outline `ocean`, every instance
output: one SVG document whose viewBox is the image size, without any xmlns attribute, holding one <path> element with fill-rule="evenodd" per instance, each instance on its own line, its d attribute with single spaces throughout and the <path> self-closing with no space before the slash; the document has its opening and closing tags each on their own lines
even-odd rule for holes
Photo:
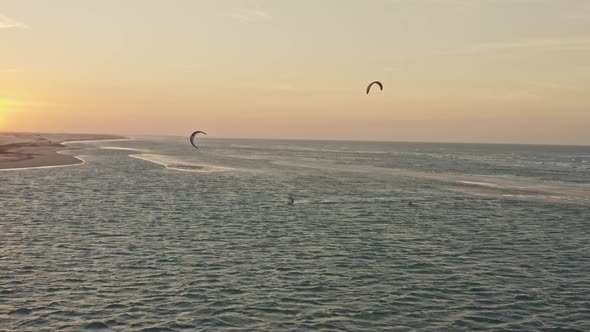
<svg viewBox="0 0 590 332">
<path fill-rule="evenodd" d="M 62 152 L 85 160 L 81 165 L 61 167 L 0 171 L 0 331 L 196 331 L 590 331 L 590 146 L 507 145 L 216 139 L 198 137 L 198 151 L 183 137 L 139 137 L 134 139 L 67 143 L 80 149 Z"/>
</svg>

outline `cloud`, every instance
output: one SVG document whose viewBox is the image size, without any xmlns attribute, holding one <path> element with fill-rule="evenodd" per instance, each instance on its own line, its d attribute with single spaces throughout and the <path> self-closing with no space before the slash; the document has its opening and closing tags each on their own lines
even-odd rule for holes
<svg viewBox="0 0 590 332">
<path fill-rule="evenodd" d="M 565 16 L 565 19 L 575 21 L 584 20 L 588 18 L 589 17 L 585 14 L 573 14 Z"/>
<path fill-rule="evenodd" d="M 544 91 L 571 92 L 581 91 L 585 90 L 585 87 L 569 83 L 565 83 L 549 81 L 537 81 L 535 82 L 531 82 L 530 85 L 533 89 L 538 90 Z"/>
<path fill-rule="evenodd" d="M 239 10 L 235 10 L 230 16 L 236 19 L 243 21 L 251 21 L 268 20 L 272 19 L 272 16 L 268 12 L 258 9 L 241 9 Z"/>
<path fill-rule="evenodd" d="M 585 21 L 589 19 L 590 19 L 590 6 L 589 4 L 586 8 L 580 9 L 578 10 L 574 13 L 567 15 L 564 16 L 565 19 L 571 21 Z"/>
<path fill-rule="evenodd" d="M 296 90 L 295 87 L 290 84 L 286 83 L 277 83 L 272 86 L 272 90 L 286 92 L 291 92 Z"/>
<path fill-rule="evenodd" d="M 10 18 L 1 14 L 0 15 L 0 29 L 22 28 L 27 28 L 27 26 L 23 23 Z"/>
<path fill-rule="evenodd" d="M 515 42 L 491 42 L 476 44 L 462 48 L 440 52 L 439 54 L 446 55 L 461 55 L 472 54 L 490 51 L 500 51 L 524 49 L 536 49 L 550 51 L 565 51 L 590 50 L 590 38 L 586 39 L 539 39 Z"/>
<path fill-rule="evenodd" d="M 530 91 L 522 90 L 524 91 L 515 91 L 496 94 L 481 96 L 486 99 L 493 101 L 502 102 L 530 102 L 541 101 L 542 97 L 538 94 L 534 92 Z"/>
<path fill-rule="evenodd" d="M 394 66 L 388 66 L 383 68 L 383 71 L 388 72 L 395 72 L 403 70 L 401 65 L 396 65 Z"/>
</svg>

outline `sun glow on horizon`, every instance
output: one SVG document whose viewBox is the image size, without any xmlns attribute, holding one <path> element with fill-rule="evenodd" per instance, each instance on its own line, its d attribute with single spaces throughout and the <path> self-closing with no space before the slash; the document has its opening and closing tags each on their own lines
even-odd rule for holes
<svg viewBox="0 0 590 332">
<path fill-rule="evenodd" d="M 590 144 L 590 94 L 586 93 L 590 84 L 590 2 L 541 0 L 529 1 L 386 0 L 362 1 L 258 1 L 226 0 L 178 1 L 172 5 L 167 1 L 80 1 L 58 0 L 36 3 L 34 7 L 21 0 L 4 0 L 0 6 L 1 51 L 0 78 L 2 129 L 13 131 L 80 132 L 131 135 L 176 135 L 200 128 L 217 137 L 487 142 L 510 143 Z M 365 95 L 366 84 L 376 80 L 382 81 L 385 90 Z"/>
<path fill-rule="evenodd" d="M 8 126 L 9 120 L 11 116 L 16 114 L 19 108 L 19 104 L 17 100 L 10 98 L 0 98 L 0 130 L 18 131 L 18 128 L 11 128 Z"/>
<path fill-rule="evenodd" d="M 0 98 L 0 115 L 4 114 L 4 113 L 8 112 L 9 108 L 9 106 L 11 103 L 8 99 L 2 98 Z"/>
</svg>

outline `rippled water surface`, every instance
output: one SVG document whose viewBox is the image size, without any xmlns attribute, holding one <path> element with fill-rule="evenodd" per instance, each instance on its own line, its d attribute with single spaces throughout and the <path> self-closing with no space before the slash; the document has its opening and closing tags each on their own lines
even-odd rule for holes
<svg viewBox="0 0 590 332">
<path fill-rule="evenodd" d="M 0 172 L 0 330 L 101 330 L 138 331 L 222 330 L 241 331 L 377 331 L 381 330 L 460 331 L 488 330 L 517 331 L 590 331 L 590 147 L 239 140 L 202 139 L 199 151 L 191 147 L 185 138 L 140 138 L 130 140 L 70 143 L 80 149 L 66 152 L 80 157 L 86 162 L 78 166 Z M 295 204 L 287 205 L 289 197 L 295 198 Z"/>
</svg>

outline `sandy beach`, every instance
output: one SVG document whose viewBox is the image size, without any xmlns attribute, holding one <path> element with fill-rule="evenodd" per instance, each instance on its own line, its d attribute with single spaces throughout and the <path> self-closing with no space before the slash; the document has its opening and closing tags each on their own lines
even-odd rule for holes
<svg viewBox="0 0 590 332">
<path fill-rule="evenodd" d="M 59 153 L 59 151 L 75 149 L 62 144 L 65 142 L 72 141 L 121 139 L 126 137 L 111 135 L 85 134 L 44 134 L 22 133 L 0 133 L 0 170 L 22 168 L 54 166 L 78 164 L 84 162 L 75 157 Z"/>
</svg>

